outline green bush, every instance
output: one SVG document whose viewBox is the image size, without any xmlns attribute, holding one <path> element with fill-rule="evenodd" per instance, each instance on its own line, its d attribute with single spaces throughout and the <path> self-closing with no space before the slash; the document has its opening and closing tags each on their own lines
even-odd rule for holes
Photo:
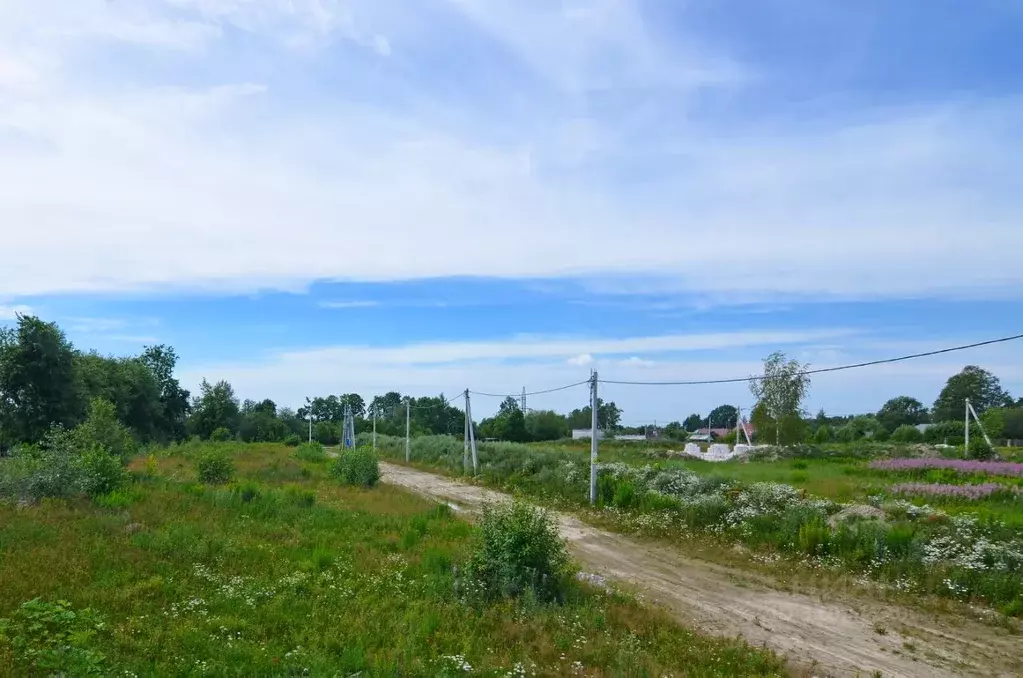
<svg viewBox="0 0 1023 678">
<path fill-rule="evenodd" d="M 466 590 L 469 595 L 487 600 L 518 596 L 530 592 L 540 601 L 562 600 L 570 580 L 570 562 L 564 541 L 560 538 L 555 521 L 547 512 L 520 502 L 516 503 L 484 506 L 481 518 L 476 526 L 472 553 L 466 568 Z"/>
<path fill-rule="evenodd" d="M 100 675 L 104 673 L 104 655 L 92 647 L 95 637 L 106 629 L 102 616 L 90 609 L 74 610 L 67 601 L 48 603 L 37 598 L 23 603 L 9 618 L 0 619 L 0 647 L 9 646 L 12 655 L 14 675 L 76 676 Z"/>
<path fill-rule="evenodd" d="M 82 471 L 80 485 L 82 491 L 93 497 L 110 493 L 124 485 L 127 479 L 127 474 L 120 459 L 105 449 L 96 446 L 82 454 L 80 462 Z"/>
<path fill-rule="evenodd" d="M 820 444 L 831 442 L 834 436 L 831 427 L 827 425 L 821 425 L 815 432 L 813 438 L 813 442 Z"/>
<path fill-rule="evenodd" d="M 835 441 L 843 443 L 849 443 L 857 441 L 858 439 L 862 437 L 862 432 L 856 427 L 851 424 L 847 424 L 835 430 Z"/>
<path fill-rule="evenodd" d="M 335 464 L 332 472 L 343 484 L 370 487 L 376 484 L 380 477 L 379 463 L 376 456 L 368 448 L 357 448 L 344 451 Z"/>
<path fill-rule="evenodd" d="M 125 465 L 135 453 L 135 442 L 129 430 L 117 418 L 114 406 L 106 400 L 96 398 L 91 401 L 89 413 L 86 420 L 73 429 L 72 436 L 74 444 L 80 452 L 86 452 L 98 446 L 116 457 Z"/>
<path fill-rule="evenodd" d="M 302 441 L 301 437 L 297 434 L 291 433 L 284 437 L 283 443 L 288 446 L 294 447 L 298 446 Z"/>
<path fill-rule="evenodd" d="M 323 445 L 317 442 L 305 443 L 298 446 L 294 454 L 296 458 L 306 461 L 313 462 L 324 462 L 327 458 Z"/>
<path fill-rule="evenodd" d="M 908 424 L 904 424 L 895 429 L 891 436 L 891 441 L 899 443 L 917 443 L 923 441 L 923 435 L 917 427 Z"/>
<path fill-rule="evenodd" d="M 203 483 L 212 485 L 225 484 L 231 480 L 235 472 L 233 463 L 229 456 L 219 451 L 209 451 L 202 455 L 196 463 L 196 467 L 199 480 Z"/>
<path fill-rule="evenodd" d="M 968 458 L 976 460 L 990 460 L 995 456 L 995 452 L 983 437 L 976 437 L 971 439 L 968 449 L 966 451 Z"/>
<path fill-rule="evenodd" d="M 223 427 L 215 428 L 210 435 L 210 440 L 216 442 L 225 442 L 231 440 L 233 436 L 227 428 Z"/>
</svg>

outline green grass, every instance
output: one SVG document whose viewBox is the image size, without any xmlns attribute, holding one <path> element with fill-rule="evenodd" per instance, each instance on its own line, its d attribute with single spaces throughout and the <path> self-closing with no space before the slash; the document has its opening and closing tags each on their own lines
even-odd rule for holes
<svg viewBox="0 0 1023 678">
<path fill-rule="evenodd" d="M 134 462 L 136 480 L 128 489 L 104 501 L 50 500 L 24 509 L 0 504 L 0 617 L 18 618 L 20 605 L 37 597 L 52 604 L 64 599 L 72 610 L 92 609 L 104 622 L 93 635 L 75 640 L 102 657 L 103 675 L 364 675 L 442 676 L 462 673 L 456 666 L 463 660 L 479 675 L 506 675 L 518 664 L 541 675 L 572 674 L 577 661 L 589 675 L 752 675 L 784 672 L 783 663 L 772 654 L 732 640 L 699 636 L 622 594 L 611 594 L 573 583 L 563 604 L 543 604 L 527 599 L 465 603 L 456 566 L 465 562 L 473 528 L 442 507 L 383 484 L 371 489 L 340 486 L 323 464 L 296 459 L 285 446 L 222 444 L 215 447 L 232 458 L 238 474 L 233 485 L 215 487 L 198 484 L 193 463 L 207 446 L 182 445 Z M 29 624 L 13 625 L 0 638 L 0 676 L 30 675 L 22 649 Z M 42 606 L 59 618 L 64 608 Z"/>
</svg>

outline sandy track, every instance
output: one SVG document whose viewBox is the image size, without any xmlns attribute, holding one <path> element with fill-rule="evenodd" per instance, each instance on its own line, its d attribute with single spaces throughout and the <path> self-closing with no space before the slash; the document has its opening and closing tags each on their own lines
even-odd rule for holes
<svg viewBox="0 0 1023 678">
<path fill-rule="evenodd" d="M 763 584 L 761 576 L 691 558 L 670 547 L 645 543 L 590 526 L 569 515 L 556 514 L 561 532 L 585 570 L 636 586 L 646 597 L 662 605 L 684 624 L 714 634 L 733 637 L 740 635 L 755 646 L 763 643 L 788 657 L 795 670 L 806 675 L 867 676 L 878 670 L 885 676 L 1023 676 L 1020 660 L 1023 638 L 969 619 L 940 617 L 881 603 L 870 603 L 869 609 L 858 600 L 858 611 L 840 603 L 824 602 L 810 596 L 780 591 Z M 484 502 L 508 500 L 506 495 L 434 474 L 392 464 L 382 464 L 383 480 L 470 512 Z"/>
</svg>

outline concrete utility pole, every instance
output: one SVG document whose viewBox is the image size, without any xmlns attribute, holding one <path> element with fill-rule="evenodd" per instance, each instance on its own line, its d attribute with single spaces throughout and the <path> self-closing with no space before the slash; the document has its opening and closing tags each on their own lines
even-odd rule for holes
<svg viewBox="0 0 1023 678">
<path fill-rule="evenodd" d="M 595 505 L 597 500 L 597 476 L 598 442 L 598 375 L 595 370 L 591 377 L 591 455 L 590 478 L 590 501 L 591 505 Z"/>
<path fill-rule="evenodd" d="M 375 404 L 373 406 L 373 450 L 375 454 L 377 447 L 377 408 Z"/>
<path fill-rule="evenodd" d="M 968 397 L 965 400 L 965 448 L 967 455 L 969 454 L 970 432 L 970 403 Z"/>
<path fill-rule="evenodd" d="M 470 427 L 469 394 L 469 388 L 464 391 L 465 407 L 464 431 L 463 444 L 463 474 L 468 473 L 469 453 L 469 433 Z"/>
<path fill-rule="evenodd" d="M 406 397 L 406 402 L 406 463 L 410 463 L 410 398 Z"/>
<path fill-rule="evenodd" d="M 473 472 L 474 476 L 478 474 L 478 461 L 477 448 L 474 433 L 474 429 L 471 412 L 471 406 L 467 390 L 466 395 L 466 414 L 469 436 L 469 443 L 472 456 Z"/>
</svg>

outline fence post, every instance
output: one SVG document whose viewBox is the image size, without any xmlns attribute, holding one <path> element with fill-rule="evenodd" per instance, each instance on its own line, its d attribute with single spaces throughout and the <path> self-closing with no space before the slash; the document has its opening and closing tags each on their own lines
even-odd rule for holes
<svg viewBox="0 0 1023 678">
<path fill-rule="evenodd" d="M 590 476 L 590 501 L 591 505 L 595 505 L 597 500 L 597 470 L 598 448 L 598 377 L 597 372 L 593 372 L 591 379 L 591 412 L 592 416 L 591 425 L 591 453 Z"/>
</svg>

